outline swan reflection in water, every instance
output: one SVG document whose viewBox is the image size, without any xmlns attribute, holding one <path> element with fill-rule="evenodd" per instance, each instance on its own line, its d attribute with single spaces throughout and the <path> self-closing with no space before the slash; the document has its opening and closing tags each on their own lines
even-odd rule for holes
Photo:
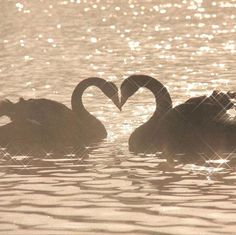
<svg viewBox="0 0 236 235">
<path fill-rule="evenodd" d="M 72 94 L 71 102 L 72 110 L 63 104 L 49 99 L 32 99 L 26 100 L 22 98 L 16 104 L 8 100 L 3 100 L 0 104 L 0 116 L 6 115 L 13 121 L 1 127 L 0 128 L 0 143 L 2 146 L 17 145 L 21 146 L 24 145 L 32 146 L 37 145 L 45 147 L 49 146 L 54 147 L 68 146 L 70 145 L 83 148 L 88 145 L 99 141 L 107 137 L 107 133 L 105 127 L 100 121 L 86 110 L 82 102 L 82 96 L 84 91 L 91 86 L 96 86 L 119 108 L 119 102 L 118 89 L 114 83 L 105 80 L 101 78 L 91 77 L 84 80 L 77 85 Z"/>
<path fill-rule="evenodd" d="M 236 96 L 236 93 L 231 92 L 225 93 L 215 91 L 209 96 L 203 96 L 191 98 L 184 103 L 172 108 L 172 100 L 169 93 L 163 84 L 150 76 L 142 75 L 132 75 L 123 81 L 121 85 L 121 98 L 120 109 L 124 105 L 129 98 L 141 87 L 147 88 L 154 94 L 156 102 L 156 110 L 150 119 L 145 123 L 136 129 L 131 135 L 129 139 L 129 150 L 136 153 L 153 153 L 161 151 L 169 153 L 190 153 L 188 154 L 213 153 L 216 151 L 233 151 L 236 147 L 236 122 L 230 121 L 226 112 L 234 107 L 233 100 Z"/>
</svg>

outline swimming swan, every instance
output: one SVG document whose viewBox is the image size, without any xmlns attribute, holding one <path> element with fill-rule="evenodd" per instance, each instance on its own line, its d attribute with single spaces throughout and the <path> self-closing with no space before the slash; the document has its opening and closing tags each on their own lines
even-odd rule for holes
<svg viewBox="0 0 236 235">
<path fill-rule="evenodd" d="M 6 115 L 13 121 L 5 126 L 0 127 L 0 143 L 17 142 L 37 142 L 45 144 L 52 143 L 87 145 L 91 143 L 99 141 L 107 136 L 106 130 L 103 124 L 95 117 L 86 110 L 82 102 L 82 96 L 84 91 L 91 86 L 97 86 L 118 108 L 119 102 L 118 90 L 115 84 L 107 81 L 101 78 L 91 77 L 84 80 L 77 85 L 72 94 L 71 102 L 72 110 L 63 104 L 49 99 L 32 99 L 26 100 L 22 98 L 16 104 L 8 100 L 3 100 L 0 104 L 0 116 Z"/>
<path fill-rule="evenodd" d="M 156 102 L 156 109 L 152 117 L 145 123 L 136 129 L 131 135 L 129 139 L 129 147 L 130 151 L 138 153 L 140 152 L 153 153 L 160 151 L 165 151 L 177 153 L 191 153 L 212 152 L 220 150 L 227 150 L 231 151 L 235 149 L 236 145 L 236 123 L 229 120 L 226 111 L 234 106 L 232 101 L 236 96 L 234 92 L 223 93 L 215 90 L 210 97 L 204 96 L 191 98 L 184 103 L 173 108 L 171 98 L 169 93 L 162 83 L 149 76 L 143 75 L 132 75 L 123 81 L 120 88 L 121 96 L 120 109 L 125 104 L 129 97 L 131 97 L 140 87 L 144 87 L 148 89 L 154 94 Z"/>
</svg>

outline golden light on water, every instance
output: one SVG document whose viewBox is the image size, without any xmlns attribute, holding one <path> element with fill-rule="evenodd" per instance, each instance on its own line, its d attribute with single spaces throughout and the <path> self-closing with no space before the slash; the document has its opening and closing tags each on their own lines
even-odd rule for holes
<svg viewBox="0 0 236 235">
<path fill-rule="evenodd" d="M 176 235 L 189 234 L 235 234 L 235 161 L 235 153 L 202 154 L 198 159 L 201 163 L 184 163 L 176 158 L 170 163 L 162 153 L 148 154 L 134 154 L 128 151 L 128 141 L 132 132 L 151 117 L 155 109 L 155 97 L 146 89 L 141 89 L 127 101 L 121 112 L 97 88 L 88 88 L 83 95 L 84 106 L 103 123 L 108 133 L 108 138 L 96 145 L 82 149 L 69 149 L 56 153 L 49 149 L 37 153 L 18 151 L 8 152 L 7 146 L 0 149 L 0 180 L 1 194 L 0 213 L 1 231 L 5 234 L 57 234 L 59 230 L 64 234 L 84 234 L 88 235 L 121 233 L 126 234 L 172 234 Z M 5 0 L 0 2 L 1 11 L 0 18 L 1 29 L 0 48 L 1 53 L 0 70 L 1 99 L 7 98 L 15 102 L 22 96 L 27 99 L 36 97 L 55 100 L 70 107 L 71 94 L 75 86 L 86 77 L 98 76 L 113 82 L 119 87 L 123 80 L 129 76 L 137 73 L 150 75 L 161 81 L 169 91 L 174 105 L 181 104 L 191 97 L 211 94 L 213 90 L 236 91 L 235 74 L 235 58 L 236 50 L 235 33 L 236 3 L 232 0 L 210 1 L 206 0 L 128 1 L 100 0 L 42 0 L 38 1 L 22 0 Z M 0 118 L 1 126 L 11 121 L 6 118 Z M 230 110 L 231 120 L 235 119 L 235 110 Z"/>
</svg>

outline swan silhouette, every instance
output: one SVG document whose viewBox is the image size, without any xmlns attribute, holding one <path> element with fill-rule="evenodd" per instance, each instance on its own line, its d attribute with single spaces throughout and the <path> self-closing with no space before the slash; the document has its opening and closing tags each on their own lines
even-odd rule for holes
<svg viewBox="0 0 236 235">
<path fill-rule="evenodd" d="M 212 152 L 220 150 L 227 150 L 231 151 L 235 149 L 236 145 L 236 123 L 229 120 L 226 111 L 234 106 L 232 101 L 236 96 L 234 92 L 223 93 L 215 90 L 210 97 L 204 96 L 191 98 L 184 103 L 173 108 L 171 98 L 169 93 L 163 84 L 150 76 L 142 75 L 132 75 L 123 81 L 120 88 L 121 96 L 120 109 L 125 104 L 129 97 L 131 97 L 140 87 L 144 87 L 148 89 L 154 94 L 156 102 L 156 110 L 150 119 L 145 123 L 136 129 L 131 135 L 129 139 L 129 150 L 137 153 L 141 152 L 152 153 L 165 151 L 175 153 L 193 153 Z"/>
<path fill-rule="evenodd" d="M 107 136 L 106 130 L 103 124 L 95 117 L 86 110 L 82 102 L 82 96 L 84 91 L 91 86 L 96 86 L 119 108 L 119 101 L 118 90 L 115 84 L 107 81 L 101 78 L 91 77 L 80 82 L 73 91 L 71 102 L 72 110 L 63 104 L 49 99 L 32 99 L 26 100 L 22 98 L 16 103 L 6 100 L 2 101 L 0 105 L 0 116 L 6 115 L 10 118 L 12 122 L 1 127 L 0 128 L 0 144 L 7 144 L 10 142 L 18 142 L 46 144 L 53 143 L 67 144 L 86 145 L 101 140 Z"/>
</svg>

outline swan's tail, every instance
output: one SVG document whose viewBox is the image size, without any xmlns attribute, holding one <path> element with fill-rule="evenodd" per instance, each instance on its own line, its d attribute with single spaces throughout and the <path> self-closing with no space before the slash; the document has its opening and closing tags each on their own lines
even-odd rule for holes
<svg viewBox="0 0 236 235">
<path fill-rule="evenodd" d="M 6 99 L 5 99 L 1 101 L 0 102 L 0 117 L 5 115 L 10 117 L 12 112 L 13 112 L 13 109 L 14 105 L 10 100 Z"/>
</svg>

